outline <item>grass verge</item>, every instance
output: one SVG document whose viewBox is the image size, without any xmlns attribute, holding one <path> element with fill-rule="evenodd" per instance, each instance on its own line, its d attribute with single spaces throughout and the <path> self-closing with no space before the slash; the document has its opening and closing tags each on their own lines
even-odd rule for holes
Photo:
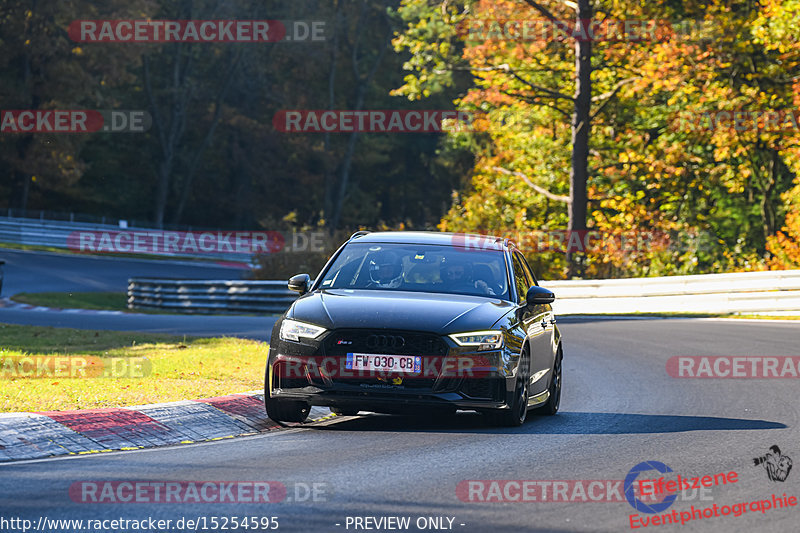
<svg viewBox="0 0 800 533">
<path fill-rule="evenodd" d="M 127 307 L 127 294 L 122 292 L 46 292 L 42 293 L 19 293 L 12 296 L 11 300 L 16 302 L 30 305 L 61 308 L 71 308 L 101 310 L 109 310 L 130 311 Z"/>
<path fill-rule="evenodd" d="M 211 397 L 262 388 L 268 345 L 262 342 L 233 338 L 189 338 L 164 335 L 0 324 L 0 412 L 65 410 L 123 406 Z M 123 369 L 136 367 L 145 371 L 143 377 L 70 377 L 70 372 L 62 367 L 42 368 L 41 362 L 65 359 L 70 361 L 99 362 L 101 366 L 123 368 L 117 375 L 131 375 Z M 25 368 L 32 369 L 29 361 L 34 361 L 41 377 L 22 377 Z M 28 361 L 28 367 L 15 366 L 24 359 Z"/>
</svg>

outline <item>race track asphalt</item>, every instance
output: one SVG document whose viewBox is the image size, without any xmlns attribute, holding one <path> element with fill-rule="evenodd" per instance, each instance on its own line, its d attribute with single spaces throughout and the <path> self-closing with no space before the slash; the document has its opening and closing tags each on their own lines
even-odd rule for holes
<svg viewBox="0 0 800 533">
<path fill-rule="evenodd" d="M 0 260 L 6 260 L 2 297 L 6 298 L 18 292 L 89 292 L 93 291 L 126 292 L 129 278 L 138 276 L 195 279 L 240 279 L 247 270 L 243 268 L 203 262 L 147 260 L 0 249 Z M 203 316 L 175 315 L 88 313 L 54 312 L 0 306 L 0 323 L 20 324 L 85 329 L 95 329 L 209 336 L 229 335 L 266 340 L 275 320 L 275 316 Z"/>
<path fill-rule="evenodd" d="M 409 516 L 415 532 L 418 517 L 451 517 L 454 532 L 582 531 L 628 531 L 634 508 L 626 502 L 477 502 L 460 500 L 455 489 L 463 480 L 621 480 L 641 461 L 660 461 L 685 477 L 737 472 L 738 482 L 715 488 L 708 495 L 688 494 L 665 512 L 734 504 L 799 493 L 800 471 L 791 471 L 785 482 L 770 481 L 763 466 L 754 466 L 753 458 L 764 455 L 770 446 L 778 444 L 785 455 L 800 461 L 796 379 L 676 379 L 666 374 L 666 360 L 676 355 L 800 356 L 797 324 L 750 321 L 657 319 L 632 321 L 564 320 L 564 393 L 561 413 L 551 418 L 533 417 L 520 428 L 500 429 L 485 426 L 479 416 L 463 412 L 449 420 L 368 415 L 333 420 L 325 424 L 212 443 L 0 465 L 0 506 L 2 517 L 101 519 L 152 517 L 166 519 L 209 517 L 278 516 L 281 531 L 355 532 L 347 517 Z M 81 481 L 191 481 L 279 481 L 287 487 L 290 499 L 270 504 L 230 503 L 75 503 L 67 493 L 72 484 Z M 683 525 L 650 526 L 647 531 L 797 531 L 800 508 L 789 508 L 703 519 Z M 299 501 L 313 482 L 326 491 L 314 501 Z"/>
<path fill-rule="evenodd" d="M 0 248 L 0 260 L 6 261 L 2 296 L 7 297 L 19 292 L 88 292 L 93 291 L 126 292 L 129 277 L 161 277 L 195 279 L 240 279 L 246 270 L 240 267 L 226 266 L 212 262 L 135 259 L 115 257 L 13 250 Z"/>
</svg>

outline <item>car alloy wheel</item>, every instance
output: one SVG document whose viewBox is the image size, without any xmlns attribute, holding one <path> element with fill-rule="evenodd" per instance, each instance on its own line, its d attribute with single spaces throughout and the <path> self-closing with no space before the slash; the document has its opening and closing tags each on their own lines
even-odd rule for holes
<svg viewBox="0 0 800 533">
<path fill-rule="evenodd" d="M 492 411 L 488 413 L 490 421 L 495 425 L 511 427 L 521 426 L 525 421 L 527 416 L 529 393 L 529 384 L 530 362 L 527 350 L 523 352 L 518 372 L 515 393 L 513 402 L 509 409 Z"/>
<path fill-rule="evenodd" d="M 545 416 L 551 416 L 556 414 L 560 406 L 560 401 L 562 385 L 562 365 L 563 355 L 561 347 L 559 346 L 554 363 L 552 379 L 548 390 L 550 394 L 546 403 L 534 410 L 534 415 Z"/>
<path fill-rule="evenodd" d="M 525 421 L 527 414 L 527 408 L 529 393 L 528 372 L 525 372 L 525 374 L 520 376 L 521 387 L 519 383 L 518 384 L 519 390 L 517 400 L 518 404 L 517 409 L 517 418 L 515 421 L 515 425 L 522 425 Z"/>
</svg>

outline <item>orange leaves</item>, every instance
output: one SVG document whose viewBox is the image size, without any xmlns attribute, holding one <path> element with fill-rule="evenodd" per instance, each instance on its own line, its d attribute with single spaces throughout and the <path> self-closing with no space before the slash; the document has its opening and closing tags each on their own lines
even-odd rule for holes
<svg viewBox="0 0 800 533">
<path fill-rule="evenodd" d="M 767 240 L 767 249 L 771 255 L 768 262 L 771 269 L 785 269 L 800 268 L 800 179 L 796 186 L 783 196 L 789 208 L 783 228 Z"/>
</svg>

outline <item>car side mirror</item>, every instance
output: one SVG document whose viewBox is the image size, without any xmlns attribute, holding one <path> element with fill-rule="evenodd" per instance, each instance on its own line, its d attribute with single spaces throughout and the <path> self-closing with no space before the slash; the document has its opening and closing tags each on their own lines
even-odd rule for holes
<svg viewBox="0 0 800 533">
<path fill-rule="evenodd" d="M 292 277 L 288 280 L 288 289 L 298 293 L 302 295 L 308 292 L 311 284 L 311 280 L 309 274 L 299 274 Z"/>
<path fill-rule="evenodd" d="M 549 304 L 553 303 L 555 299 L 555 296 L 553 292 L 543 287 L 534 285 L 529 288 L 526 295 L 526 302 L 528 306 L 533 306 Z"/>
</svg>

